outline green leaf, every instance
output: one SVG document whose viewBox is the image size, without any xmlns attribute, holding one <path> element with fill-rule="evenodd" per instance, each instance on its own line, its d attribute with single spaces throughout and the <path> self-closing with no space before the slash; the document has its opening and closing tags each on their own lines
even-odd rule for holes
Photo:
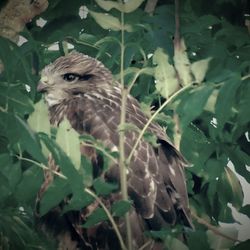
<svg viewBox="0 0 250 250">
<path fill-rule="evenodd" d="M 3 109 L 4 108 L 8 107 L 8 111 L 14 111 L 20 114 L 20 115 L 24 115 L 32 112 L 33 110 L 32 102 L 28 96 L 22 93 L 20 88 L 16 86 L 12 87 L 8 85 L 1 84 L 0 87 L 0 105 Z M 23 91 L 25 91 L 24 88 Z"/>
<path fill-rule="evenodd" d="M 92 196 L 85 192 L 83 192 L 81 196 L 72 195 L 74 196 L 69 200 L 68 200 L 66 205 L 63 208 L 63 213 L 65 213 L 69 211 L 78 211 L 84 208 L 92 203 L 93 203 L 94 199 Z"/>
<path fill-rule="evenodd" d="M 107 195 L 114 191 L 118 189 L 118 184 L 110 183 L 106 182 L 105 183 L 101 177 L 100 178 L 96 178 L 93 183 L 94 188 L 98 196 L 99 195 Z"/>
<path fill-rule="evenodd" d="M 86 223 L 83 224 L 84 229 L 85 228 L 88 228 L 93 226 L 108 219 L 108 217 L 106 213 L 103 208 L 99 208 L 99 207 L 97 208 L 92 212 L 88 218 L 87 217 Z"/>
<path fill-rule="evenodd" d="M 240 182 L 238 178 L 235 174 L 229 167 L 225 168 L 226 180 L 227 178 L 228 183 L 230 186 L 232 191 L 231 202 L 234 207 L 239 209 L 242 205 L 244 196 L 243 193 L 242 187 Z"/>
<path fill-rule="evenodd" d="M 140 133 L 140 130 L 135 124 L 131 123 L 124 123 L 118 126 L 118 130 L 119 132 L 122 131 L 126 131 L 124 132 L 129 131 L 133 131 L 139 133 Z"/>
<path fill-rule="evenodd" d="M 213 90 L 213 86 L 207 85 L 209 86 L 201 86 L 191 91 L 189 96 L 188 96 L 184 99 L 183 97 L 181 103 L 178 105 L 177 110 L 181 117 L 181 123 L 182 127 L 186 127 L 187 125 L 201 114 L 207 102 L 207 101 Z"/>
<path fill-rule="evenodd" d="M 59 124 L 56 136 L 56 141 L 59 146 L 63 149 L 66 154 L 71 160 L 75 168 L 78 170 L 80 169 L 81 161 L 80 142 L 79 138 L 79 134 L 73 129 L 71 125 L 67 119 L 65 119 Z"/>
<path fill-rule="evenodd" d="M 20 143 L 23 149 L 24 148 L 29 153 L 37 160 L 40 162 L 45 163 L 46 161 L 46 160 L 42 152 L 41 146 L 36 136 L 29 126 L 19 117 L 17 116 L 15 116 L 15 120 L 16 119 L 21 130 L 22 131 Z"/>
<path fill-rule="evenodd" d="M 43 132 L 47 134 L 50 134 L 50 128 L 49 115 L 48 108 L 42 98 L 41 100 L 34 105 L 34 111 L 29 117 L 27 121 L 29 125 L 34 131 L 39 132 Z"/>
<path fill-rule="evenodd" d="M 114 216 L 120 217 L 123 216 L 130 210 L 131 206 L 131 202 L 126 200 L 119 200 L 121 201 L 117 201 L 113 203 L 111 209 L 113 217 Z"/>
<path fill-rule="evenodd" d="M 157 65 L 155 69 L 156 88 L 157 90 L 163 97 L 168 98 L 171 94 L 177 90 L 178 86 L 178 82 L 175 70 L 173 66 L 169 63 L 169 59 L 167 54 L 164 53 L 163 49 L 159 48 L 158 47 L 154 54 L 153 59 L 153 63 Z"/>
<path fill-rule="evenodd" d="M 182 39 L 179 46 L 175 46 L 174 63 L 176 71 L 177 70 L 179 78 L 180 78 L 182 85 L 187 86 L 185 85 L 190 85 L 193 81 L 191 71 L 191 67 L 190 63 L 186 50 L 187 50 L 186 48 L 185 41 Z"/>
<path fill-rule="evenodd" d="M 215 250 L 228 249 L 235 245 L 235 241 L 227 239 L 227 238 L 220 236 L 217 234 L 210 230 L 207 231 L 208 242 L 210 243 L 210 247 Z M 223 234 L 235 239 L 237 239 L 238 235 L 238 232 L 236 228 L 232 226 L 233 227 L 223 227 L 217 229 Z"/>
<path fill-rule="evenodd" d="M 200 83 L 204 80 L 206 73 L 208 69 L 209 63 L 210 62 L 212 58 L 210 57 L 205 59 L 197 61 L 191 64 L 191 70 L 194 76 L 196 82 Z"/>
<path fill-rule="evenodd" d="M 116 31 L 120 31 L 122 28 L 122 24 L 121 24 L 119 19 L 115 17 L 108 14 L 93 12 L 95 11 L 89 11 L 89 12 L 91 15 L 100 26 L 104 29 Z M 132 32 L 132 27 L 129 25 L 125 24 L 123 28 L 125 28 L 123 29 L 129 32 Z"/>
<path fill-rule="evenodd" d="M 99 0 L 95 0 L 98 5 L 102 8 L 107 11 L 112 10 L 110 9 L 114 8 L 120 11 L 121 12 L 129 13 L 134 11 L 141 5 L 144 0 L 129 0 L 125 2 L 119 2 L 109 1 Z"/>
<path fill-rule="evenodd" d="M 215 107 L 215 112 L 218 123 L 218 128 L 223 128 L 224 125 L 228 119 L 232 114 L 233 110 L 232 111 L 233 105 L 233 104 L 237 89 L 240 87 L 240 77 L 237 73 L 237 75 L 232 75 L 231 78 L 224 82 L 224 83 L 219 92 L 217 100 Z"/>
<path fill-rule="evenodd" d="M 156 135 L 146 131 L 143 135 L 144 140 L 148 142 L 154 147 L 159 147 L 160 145 L 157 141 L 158 139 Z"/>
<path fill-rule="evenodd" d="M 83 178 L 81 174 L 77 171 L 69 157 L 66 154 L 57 144 L 56 142 L 51 139 L 47 135 L 43 133 L 39 133 L 39 136 L 46 146 L 51 153 L 53 158 L 55 162 L 60 168 L 62 174 L 67 177 L 68 181 L 68 183 L 70 186 L 73 194 L 81 196 L 83 192 L 84 187 L 83 186 Z"/>
<path fill-rule="evenodd" d="M 93 182 L 93 168 L 91 160 L 86 157 L 83 155 L 81 155 L 81 165 L 80 172 L 83 178 L 83 183 L 85 187 L 89 187 L 92 186 Z"/>
<path fill-rule="evenodd" d="M 201 250 L 199 249 L 206 250 L 210 250 L 208 239 L 206 233 L 206 232 L 196 229 L 196 231 L 194 232 L 189 232 L 188 235 L 187 239 L 188 245 L 190 250 Z"/>
<path fill-rule="evenodd" d="M 26 203 L 34 201 L 35 198 L 43 182 L 43 173 L 42 169 L 37 166 L 34 165 L 27 169 L 23 174 L 22 180 L 21 181 L 18 185 L 15 194 L 16 198 L 21 202 Z"/>
<path fill-rule="evenodd" d="M 69 185 L 66 181 L 66 180 L 60 178 L 56 178 L 49 186 L 48 188 L 42 196 L 42 197 L 39 204 L 39 215 L 42 216 L 49 212 L 52 208 L 56 207 L 65 197 L 71 193 L 71 190 Z"/>
</svg>

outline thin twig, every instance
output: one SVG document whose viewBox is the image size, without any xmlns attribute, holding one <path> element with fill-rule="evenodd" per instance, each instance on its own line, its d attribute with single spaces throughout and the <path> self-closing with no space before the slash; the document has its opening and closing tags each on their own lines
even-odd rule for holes
<svg viewBox="0 0 250 250">
<path fill-rule="evenodd" d="M 250 78 L 250 74 L 247 75 L 242 77 L 241 80 L 243 81 L 249 78 Z"/>
<path fill-rule="evenodd" d="M 107 152 L 102 148 L 95 144 L 87 143 L 83 141 L 81 143 L 82 145 L 96 149 L 100 151 L 111 160 L 116 164 L 118 164 L 118 163 L 117 159 L 112 156 L 112 155 Z"/>
<path fill-rule="evenodd" d="M 232 241 L 237 242 L 241 242 L 241 241 L 225 234 L 221 232 L 214 226 L 210 224 L 205 220 L 198 216 L 194 213 L 192 211 L 191 215 L 198 223 L 205 226 L 210 230 L 215 233 L 215 234 Z"/>
<path fill-rule="evenodd" d="M 100 205 L 104 210 L 109 219 L 109 221 L 110 221 L 117 236 L 120 243 L 122 249 L 125 250 L 127 249 L 123 240 L 120 232 L 116 223 L 115 222 L 113 217 L 108 209 L 98 196 L 93 192 L 90 189 L 86 188 L 85 187 L 85 192 L 86 192 L 92 196 Z"/>
<path fill-rule="evenodd" d="M 148 241 L 137 250 L 142 250 L 149 246 L 150 245 L 155 241 L 152 240 L 150 240 Z"/>
<path fill-rule="evenodd" d="M 29 162 L 35 165 L 36 165 L 41 168 L 45 170 L 51 171 L 53 173 L 61 178 L 66 179 L 68 178 L 64 175 L 60 173 L 53 170 L 52 170 L 43 164 L 27 158 L 19 156 L 20 155 L 15 155 L 18 159 L 24 161 Z"/>
<path fill-rule="evenodd" d="M 187 85 L 178 91 L 174 93 L 171 97 L 164 102 L 160 108 L 156 110 L 156 111 L 150 118 L 144 127 L 141 131 L 127 159 L 127 163 L 128 165 L 131 160 L 133 155 L 139 143 L 148 127 L 151 123 L 161 111 L 164 107 L 166 107 L 169 103 L 173 101 L 175 97 L 179 95 L 179 94 L 183 92 L 187 89 L 192 87 L 194 85 Z"/>
</svg>

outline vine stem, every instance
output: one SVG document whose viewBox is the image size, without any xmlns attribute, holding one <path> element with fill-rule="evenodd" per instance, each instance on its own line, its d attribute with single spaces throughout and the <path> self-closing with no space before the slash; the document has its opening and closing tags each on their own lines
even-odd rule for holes
<svg viewBox="0 0 250 250">
<path fill-rule="evenodd" d="M 66 179 L 68 178 L 64 175 L 60 173 L 53 170 L 52 170 L 43 164 L 27 158 L 17 155 L 15 155 L 18 159 L 24 161 L 29 162 L 35 165 L 36 165 L 41 168 L 45 170 L 51 171 L 54 174 L 60 177 L 61 178 Z"/>
<path fill-rule="evenodd" d="M 117 225 L 112 215 L 108 209 L 99 197 L 93 192 L 89 189 L 87 188 L 83 189 L 89 194 L 98 202 L 105 212 L 109 219 L 109 221 L 110 221 L 117 236 L 122 249 L 125 250 L 127 249 L 121 235 Z"/>
<path fill-rule="evenodd" d="M 124 54 L 125 50 L 124 41 L 124 13 L 122 10 L 121 15 L 121 55 L 120 72 L 121 94 L 121 99 L 122 97 L 121 104 L 120 125 L 122 126 L 126 121 L 126 112 L 127 98 L 128 92 L 126 88 L 125 89 L 124 78 Z M 120 155 L 119 159 L 120 175 L 120 183 L 121 187 L 122 199 L 127 200 L 129 200 L 127 188 L 127 168 L 125 156 L 125 131 L 121 130 L 119 134 L 119 151 Z M 129 250 L 132 250 L 132 238 L 131 227 L 130 222 L 129 213 L 128 211 L 125 215 L 125 222 L 126 232 L 127 246 Z"/>
<path fill-rule="evenodd" d="M 191 215 L 198 223 L 205 226 L 210 230 L 215 233 L 215 234 L 232 241 L 237 242 L 241 242 L 241 241 L 225 234 L 221 232 L 214 226 L 209 223 L 205 220 L 198 216 L 194 213 L 192 211 Z"/>
<path fill-rule="evenodd" d="M 162 104 L 150 118 L 141 131 L 127 159 L 127 163 L 128 165 L 131 160 L 133 155 L 139 143 L 148 127 L 151 123 L 162 110 L 165 107 L 171 102 L 175 99 L 174 98 L 187 89 L 192 87 L 194 85 L 188 85 L 184 87 L 183 88 L 176 92 Z"/>
</svg>

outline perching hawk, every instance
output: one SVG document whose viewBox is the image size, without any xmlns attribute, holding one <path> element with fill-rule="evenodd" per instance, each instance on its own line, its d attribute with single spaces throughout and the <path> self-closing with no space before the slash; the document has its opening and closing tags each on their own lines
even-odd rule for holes
<svg viewBox="0 0 250 250">
<path fill-rule="evenodd" d="M 118 83 L 114 82 L 111 72 L 99 61 L 81 53 L 73 52 L 59 58 L 43 69 L 40 83 L 37 88 L 39 92 L 43 92 L 49 108 L 51 124 L 58 126 L 63 119 L 67 118 L 73 128 L 80 134 L 88 134 L 99 140 L 112 151 L 118 150 L 119 140 L 118 126 L 120 122 L 121 102 L 121 90 Z M 147 230 L 157 230 L 180 223 L 191 228 L 188 205 L 188 200 L 183 170 L 185 163 L 184 159 L 171 143 L 162 128 L 157 123 L 151 123 L 146 131 L 156 135 L 159 146 L 155 147 L 142 138 L 132 158 L 128 171 L 128 192 L 134 206 L 130 214 L 134 248 L 138 249 L 149 239 L 145 239 L 143 232 Z M 86 242 L 90 242 L 90 249 L 118 249 L 116 241 L 108 235 L 112 230 L 105 231 L 106 226 L 100 224 L 91 231 L 87 232 L 83 249 L 88 249 Z M 149 119 L 141 110 L 139 104 L 135 98 L 129 95 L 127 100 L 126 111 L 126 123 L 132 123 L 141 130 Z M 128 156 L 138 136 L 138 131 L 125 131 L 125 156 Z M 115 181 L 119 183 L 119 165 L 113 165 L 103 176 L 108 181 Z M 97 160 L 93 159 L 95 168 L 101 168 Z M 99 169 L 94 169 L 94 173 L 100 173 Z M 101 233 L 102 237 L 96 236 L 97 232 Z M 149 249 L 157 249 L 152 244 Z M 92 231 L 91 239 L 87 238 Z"/>
</svg>

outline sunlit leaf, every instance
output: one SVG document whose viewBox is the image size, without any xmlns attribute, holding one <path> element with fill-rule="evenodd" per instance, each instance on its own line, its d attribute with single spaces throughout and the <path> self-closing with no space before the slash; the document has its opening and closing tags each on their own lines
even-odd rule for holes
<svg viewBox="0 0 250 250">
<path fill-rule="evenodd" d="M 209 63 L 212 58 L 211 57 L 201 60 L 195 62 L 191 64 L 191 70 L 195 78 L 196 82 L 201 83 L 204 79 L 209 66 Z"/>
<path fill-rule="evenodd" d="M 93 12 L 95 11 L 90 11 L 91 16 L 92 16 L 99 25 L 104 29 L 112 30 L 116 31 L 120 31 L 122 28 L 122 24 L 121 24 L 119 19 L 115 17 L 108 14 Z M 129 32 L 132 32 L 132 27 L 129 25 L 125 24 L 123 28 L 125 28 L 123 29 Z"/>
<path fill-rule="evenodd" d="M 34 111 L 29 117 L 27 121 L 30 127 L 36 132 L 43 132 L 49 134 L 50 134 L 50 126 L 48 108 L 47 106 L 42 99 L 39 102 L 34 105 Z"/>
<path fill-rule="evenodd" d="M 71 160 L 74 165 L 74 167 L 78 170 L 80 169 L 81 161 L 80 142 L 79 138 L 79 134 L 73 129 L 71 125 L 67 119 L 65 119 L 59 124 L 56 136 L 56 141 L 64 151 Z"/>
<path fill-rule="evenodd" d="M 153 58 L 153 63 L 157 65 L 155 69 L 156 88 L 157 90 L 163 97 L 168 98 L 173 92 L 177 90 L 178 86 L 178 82 L 175 70 L 173 66 L 169 63 L 169 59 L 167 54 L 160 48 L 158 48 L 155 52 Z"/>
<path fill-rule="evenodd" d="M 141 5 L 144 0 L 129 0 L 123 3 L 122 1 L 116 1 L 118 2 L 111 1 L 99 0 L 95 0 L 100 7 L 107 11 L 112 10 L 110 9 L 114 8 L 122 12 L 128 13 L 132 12 L 138 8 Z"/>
<path fill-rule="evenodd" d="M 181 81 L 184 86 L 187 85 L 191 84 L 193 80 L 192 78 L 191 71 L 191 66 L 186 50 L 186 46 L 184 40 L 182 39 L 180 43 L 180 46 L 177 46 L 175 47 L 174 62 L 175 67 L 178 73 L 178 75 Z"/>
</svg>

